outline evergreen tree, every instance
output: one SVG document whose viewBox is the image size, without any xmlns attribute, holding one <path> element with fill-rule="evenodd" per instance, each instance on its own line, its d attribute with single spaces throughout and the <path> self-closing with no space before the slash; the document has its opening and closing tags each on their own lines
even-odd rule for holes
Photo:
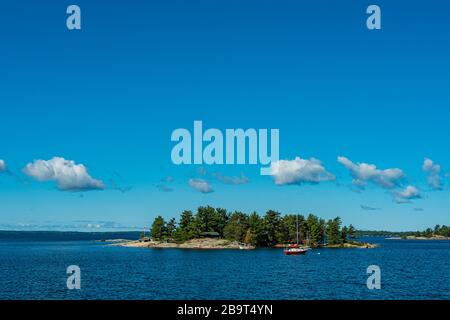
<svg viewBox="0 0 450 320">
<path fill-rule="evenodd" d="M 294 243 L 296 242 L 297 234 L 297 219 L 296 215 L 285 215 L 281 220 L 281 230 L 279 239 L 277 239 L 277 242 L 286 244 L 287 243 Z"/>
<path fill-rule="evenodd" d="M 244 239 L 244 243 L 248 245 L 253 245 L 254 241 L 254 236 L 250 228 L 249 228 L 246 233 Z"/>
<path fill-rule="evenodd" d="M 326 231 L 327 236 L 328 240 L 328 243 L 332 245 L 337 244 L 339 244 L 340 240 L 340 230 L 341 220 L 338 216 L 336 218 L 332 220 L 330 219 L 327 224 Z"/>
<path fill-rule="evenodd" d="M 221 237 L 225 236 L 224 235 L 224 229 L 227 224 L 228 220 L 228 215 L 227 210 L 219 208 L 217 208 L 212 216 L 212 220 L 210 226 L 212 231 L 217 232 L 218 232 Z"/>
<path fill-rule="evenodd" d="M 165 232 L 165 237 L 169 239 L 173 239 L 174 238 L 176 229 L 177 229 L 176 222 L 175 218 L 171 218 L 167 223 L 166 225 Z"/>
<path fill-rule="evenodd" d="M 440 225 L 439 224 L 435 226 L 434 230 L 434 234 L 439 234 L 440 229 Z"/>
<path fill-rule="evenodd" d="M 318 217 L 313 214 L 309 214 L 306 221 L 307 227 L 307 232 L 309 237 L 309 241 L 311 245 L 316 245 L 323 242 L 323 238 L 325 227 L 325 222 L 323 219 L 319 219 Z"/>
<path fill-rule="evenodd" d="M 215 209 L 209 206 L 205 207 L 199 207 L 197 210 L 196 219 L 197 231 L 200 233 L 205 232 L 209 232 L 216 231 L 212 228 L 216 226 L 216 223 L 214 219 L 215 217 Z"/>
<path fill-rule="evenodd" d="M 350 224 L 347 231 L 348 238 L 353 239 L 354 239 L 356 235 L 356 231 L 352 224 Z"/>
<path fill-rule="evenodd" d="M 272 210 L 268 210 L 264 218 L 264 232 L 263 237 L 266 239 L 262 240 L 266 243 L 267 246 L 272 246 L 276 244 L 278 239 L 280 238 L 280 213 Z"/>
<path fill-rule="evenodd" d="M 172 218 L 166 223 L 161 215 L 154 219 L 150 232 L 151 236 L 156 240 L 164 240 L 171 239 L 182 242 L 199 237 L 201 232 L 216 232 L 227 239 L 257 246 L 271 246 L 284 243 L 295 243 L 297 239 L 297 216 L 298 222 L 299 240 L 310 239 L 309 244 L 313 246 L 323 243 L 326 234 L 329 244 L 339 244 L 355 237 L 356 231 L 352 225 L 341 228 L 341 219 L 337 217 L 327 222 L 310 213 L 307 218 L 301 215 L 290 214 L 283 216 L 278 212 L 270 210 L 261 218 L 255 211 L 249 216 L 242 212 L 236 211 L 229 215 L 225 209 L 208 206 L 198 208 L 195 217 L 190 210 L 183 211 L 177 227 L 176 219 Z M 431 236 L 435 235 L 450 236 L 450 228 L 445 225 L 441 226 L 437 225 L 434 229 L 429 228 L 422 232 L 415 232 L 419 236 Z"/>
<path fill-rule="evenodd" d="M 192 211 L 188 210 L 186 210 L 182 212 L 178 229 L 176 231 L 175 237 L 177 241 L 186 241 L 191 239 L 195 237 L 196 235 L 196 229 L 195 220 Z"/>
<path fill-rule="evenodd" d="M 341 243 L 345 243 L 347 241 L 348 233 L 348 228 L 345 226 L 344 226 L 341 231 L 340 234 L 340 241 Z"/>
<path fill-rule="evenodd" d="M 162 216 L 157 216 L 154 220 L 154 221 L 151 228 L 151 235 L 154 240 L 158 240 L 159 241 L 164 239 L 166 230 L 165 229 L 165 222 Z"/>
<path fill-rule="evenodd" d="M 253 212 L 249 217 L 248 222 L 249 230 L 251 231 L 252 237 L 252 243 L 250 244 L 255 245 L 262 246 L 267 245 L 263 242 L 263 238 L 264 228 L 263 221 L 259 215 L 255 212 Z"/>
<path fill-rule="evenodd" d="M 246 233 L 249 228 L 248 221 L 248 216 L 241 212 L 235 211 L 230 217 L 228 222 L 224 229 L 224 238 L 235 241 L 242 242 Z"/>
</svg>

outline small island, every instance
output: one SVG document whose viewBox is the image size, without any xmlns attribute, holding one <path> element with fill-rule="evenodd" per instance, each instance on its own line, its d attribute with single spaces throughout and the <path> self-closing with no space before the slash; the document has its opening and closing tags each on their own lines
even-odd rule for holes
<svg viewBox="0 0 450 320">
<path fill-rule="evenodd" d="M 204 238 L 198 238 L 189 240 L 182 242 L 158 241 L 150 239 L 140 239 L 136 241 L 127 241 L 119 243 L 113 244 L 111 246 L 120 246 L 140 248 L 169 248 L 192 249 L 243 249 L 248 250 L 256 248 L 254 246 L 242 244 L 235 241 L 231 241 L 226 239 L 222 239 L 206 237 Z"/>
<path fill-rule="evenodd" d="M 401 238 L 407 239 L 422 240 L 450 240 L 450 227 L 445 225 L 437 225 L 433 228 L 435 229 L 429 228 L 421 232 L 415 232 L 409 235 L 405 235 Z"/>
<path fill-rule="evenodd" d="M 117 246 L 148 248 L 213 249 L 242 249 L 246 250 L 264 247 L 269 248 L 277 248 L 284 247 L 297 242 L 307 247 L 316 248 L 320 247 L 329 248 L 373 248 L 377 246 L 369 243 L 363 243 L 355 240 L 356 230 L 352 225 L 342 227 L 342 220 L 338 217 L 327 221 L 312 214 L 306 216 L 295 214 L 289 214 L 282 216 L 278 211 L 270 210 L 262 217 L 255 212 L 248 214 L 239 211 L 229 212 L 224 209 L 207 206 L 198 208 L 196 214 L 189 210 L 183 211 L 178 222 L 174 217 L 166 222 L 161 215 L 155 218 L 147 236 L 143 231 L 139 240 L 133 241 L 127 241 L 111 244 Z"/>
<path fill-rule="evenodd" d="M 433 228 L 428 228 L 422 231 L 403 231 L 399 232 L 389 231 L 356 231 L 357 237 L 363 237 L 367 236 L 376 237 L 383 237 L 389 240 L 450 240 L 450 226 L 442 225 L 437 225 Z"/>
</svg>

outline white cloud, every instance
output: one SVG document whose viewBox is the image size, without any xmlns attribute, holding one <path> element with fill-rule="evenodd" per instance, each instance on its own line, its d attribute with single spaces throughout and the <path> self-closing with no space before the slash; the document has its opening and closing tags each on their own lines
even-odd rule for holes
<svg viewBox="0 0 450 320">
<path fill-rule="evenodd" d="M 165 192 L 171 192 L 175 190 L 171 187 L 164 184 L 159 184 L 157 186 L 156 184 L 156 188 L 160 191 Z"/>
<path fill-rule="evenodd" d="M 392 168 L 383 170 L 377 169 L 376 165 L 364 163 L 354 163 L 346 157 L 341 156 L 336 160 L 349 170 L 351 175 L 353 178 L 353 184 L 361 188 L 365 186 L 367 182 L 371 182 L 375 184 L 384 188 L 393 188 L 399 185 L 405 176 L 402 170 L 397 168 Z"/>
<path fill-rule="evenodd" d="M 23 171 L 27 175 L 39 181 L 56 181 L 58 189 L 65 191 L 84 191 L 98 189 L 104 189 L 104 185 L 102 181 L 94 179 L 88 174 L 87 169 L 83 164 L 77 164 L 71 160 L 66 160 L 60 157 L 55 157 L 49 160 L 36 160 L 32 163 L 27 164 Z"/>
<path fill-rule="evenodd" d="M 361 209 L 369 211 L 374 211 L 381 210 L 381 208 L 368 206 L 366 205 L 360 205 Z"/>
<path fill-rule="evenodd" d="M 394 192 L 394 200 L 398 203 L 405 203 L 412 199 L 418 199 L 422 197 L 420 192 L 416 187 L 409 185 L 403 190 Z"/>
<path fill-rule="evenodd" d="M 6 171 L 6 164 L 4 160 L 0 159 L 0 172 Z"/>
<path fill-rule="evenodd" d="M 300 184 L 305 183 L 318 183 L 324 181 L 331 181 L 335 179 L 334 175 L 330 173 L 324 168 L 319 160 L 313 158 L 307 159 L 302 159 L 297 157 L 293 160 L 282 160 L 276 161 L 271 164 L 271 173 L 276 184 L 279 185 Z"/>
<path fill-rule="evenodd" d="M 174 178 L 171 176 L 167 176 L 161 180 L 164 182 L 169 183 L 170 183 L 174 181 Z"/>
<path fill-rule="evenodd" d="M 442 188 L 442 180 L 439 174 L 441 169 L 440 165 L 434 163 L 431 159 L 425 158 L 422 168 L 424 171 L 428 173 L 427 181 L 430 187 L 431 187 L 436 190 L 441 190 Z"/>
<path fill-rule="evenodd" d="M 189 186 L 198 191 L 202 193 L 210 193 L 214 191 L 208 182 L 202 179 L 190 179 L 188 182 Z"/>
<path fill-rule="evenodd" d="M 239 185 L 248 183 L 249 181 L 248 177 L 246 177 L 242 172 L 240 177 L 238 176 L 227 176 L 223 175 L 220 173 L 216 173 L 215 172 L 214 177 L 225 184 Z"/>
</svg>

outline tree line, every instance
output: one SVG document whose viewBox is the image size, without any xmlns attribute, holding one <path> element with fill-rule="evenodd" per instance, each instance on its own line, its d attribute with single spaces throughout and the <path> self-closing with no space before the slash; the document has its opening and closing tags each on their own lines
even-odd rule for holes
<svg viewBox="0 0 450 320">
<path fill-rule="evenodd" d="M 374 237 L 391 237 L 396 236 L 404 238 L 408 236 L 425 237 L 430 238 L 434 236 L 439 236 L 450 237 L 450 226 L 442 225 L 437 225 L 433 228 L 428 228 L 422 231 L 404 231 L 400 232 L 392 231 L 379 231 L 357 230 L 355 234 L 357 238 L 358 237 L 363 237 L 367 236 Z"/>
<path fill-rule="evenodd" d="M 450 237 L 450 226 L 442 225 L 443 226 L 437 225 L 433 228 L 435 229 L 429 228 L 425 229 L 427 230 L 422 231 L 418 231 L 414 233 L 415 236 L 420 237 L 426 237 L 430 238 L 434 236 L 439 236 Z"/>
<path fill-rule="evenodd" d="M 159 241 L 169 241 L 182 242 L 203 236 L 213 234 L 221 238 L 261 247 L 269 247 L 278 244 L 296 243 L 297 239 L 297 218 L 298 220 L 299 238 L 301 242 L 314 246 L 325 244 L 340 244 L 346 242 L 355 237 L 355 228 L 351 225 L 342 227 L 342 220 L 338 217 L 327 221 L 311 213 L 307 216 L 291 214 L 282 216 L 279 212 L 272 210 L 267 211 L 263 217 L 254 212 L 249 214 L 239 211 L 229 212 L 225 209 L 201 206 L 197 210 L 195 214 L 189 210 L 182 211 L 178 222 L 174 217 L 167 221 L 160 215 L 155 218 L 150 230 L 150 234 L 153 239 Z"/>
</svg>

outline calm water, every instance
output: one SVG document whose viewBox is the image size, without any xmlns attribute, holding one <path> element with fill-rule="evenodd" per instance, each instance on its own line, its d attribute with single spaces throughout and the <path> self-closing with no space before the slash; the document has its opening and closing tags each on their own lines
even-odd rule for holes
<svg viewBox="0 0 450 320">
<path fill-rule="evenodd" d="M 386 240 L 378 238 L 370 241 L 381 244 L 380 248 L 368 250 L 362 249 L 323 249 L 310 251 L 304 256 L 284 256 L 280 249 L 260 249 L 252 251 L 226 250 L 207 251 L 170 249 L 150 249 L 111 247 L 99 242 L 87 241 L 26 241 L 0 240 L 0 299 L 450 299 L 450 241 L 416 241 Z M 373 264 L 381 267 L 382 290 L 368 290 L 366 286 L 366 267 Z M 81 267 L 81 290 L 67 290 L 66 285 L 66 267 L 73 264 Z"/>
</svg>

